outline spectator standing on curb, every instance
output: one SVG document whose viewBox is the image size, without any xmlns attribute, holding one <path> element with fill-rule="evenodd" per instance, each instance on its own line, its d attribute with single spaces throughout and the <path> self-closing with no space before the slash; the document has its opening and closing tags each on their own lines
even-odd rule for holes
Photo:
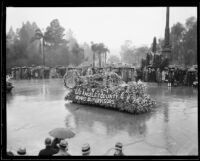
<svg viewBox="0 0 200 161">
<path fill-rule="evenodd" d="M 20 148 L 17 150 L 17 154 L 20 156 L 22 156 L 26 155 L 26 148 Z"/>
<path fill-rule="evenodd" d="M 58 153 L 57 153 L 52 156 L 69 156 L 71 155 L 67 152 L 68 150 L 68 142 L 65 140 L 61 140 L 59 145 L 59 149 Z"/>
<path fill-rule="evenodd" d="M 50 138 L 46 138 L 45 141 L 45 145 L 46 145 L 45 149 L 43 149 L 39 152 L 39 156 L 51 156 L 57 153 L 58 151 L 57 150 L 52 148 L 51 145 L 51 139 Z"/>
<path fill-rule="evenodd" d="M 118 142 L 117 144 L 116 142 L 115 148 L 116 152 L 115 150 L 114 156 L 124 156 L 124 154 L 122 150 L 122 146 L 123 147 L 122 143 Z"/>
<path fill-rule="evenodd" d="M 82 156 L 89 156 L 90 154 L 90 145 L 87 143 L 83 145 L 82 148 Z"/>
</svg>

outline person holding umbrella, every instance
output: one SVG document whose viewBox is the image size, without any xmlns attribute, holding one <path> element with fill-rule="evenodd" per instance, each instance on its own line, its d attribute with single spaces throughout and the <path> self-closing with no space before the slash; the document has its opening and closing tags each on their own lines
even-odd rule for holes
<svg viewBox="0 0 200 161">
<path fill-rule="evenodd" d="M 59 149 L 58 145 L 62 139 L 58 138 L 54 138 L 54 139 L 51 144 L 51 147 L 57 151 L 58 153 Z"/>
<path fill-rule="evenodd" d="M 58 151 L 55 149 L 51 147 L 51 142 L 52 142 L 50 138 L 46 138 L 45 141 L 46 148 L 41 150 L 39 153 L 39 156 L 51 156 L 57 153 Z"/>
<path fill-rule="evenodd" d="M 56 128 L 52 130 L 49 132 L 50 135 L 55 138 L 52 143 L 51 146 L 53 148 L 57 150 L 58 153 L 60 149 L 60 146 L 58 146 L 58 144 L 61 145 L 60 144 L 64 139 L 69 138 L 67 139 L 74 137 L 75 135 L 75 134 L 72 130 L 65 128 Z"/>
<path fill-rule="evenodd" d="M 68 150 L 68 142 L 65 140 L 61 140 L 59 145 L 59 149 L 58 153 L 57 153 L 52 156 L 69 156 L 71 155 L 67 152 Z"/>
</svg>

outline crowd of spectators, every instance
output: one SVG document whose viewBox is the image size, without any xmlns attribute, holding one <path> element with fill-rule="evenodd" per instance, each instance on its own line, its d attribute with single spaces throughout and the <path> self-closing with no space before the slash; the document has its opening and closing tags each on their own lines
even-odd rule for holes
<svg viewBox="0 0 200 161">
<path fill-rule="evenodd" d="M 15 67 L 11 69 L 9 73 L 10 77 L 17 80 L 24 79 L 39 79 L 46 78 L 44 79 L 53 78 L 62 78 L 64 75 L 66 71 L 66 68 L 64 67 L 51 67 L 35 66 L 27 67 L 23 66 L 25 67 Z"/>
<path fill-rule="evenodd" d="M 142 72 L 142 80 L 145 82 L 157 82 L 158 84 L 163 83 L 168 83 L 168 86 L 193 86 L 195 81 L 196 83 L 198 80 L 198 70 L 192 68 L 192 71 L 191 68 L 187 69 L 179 68 L 166 68 L 163 70 L 162 71 L 158 68 L 144 68 Z"/>
<path fill-rule="evenodd" d="M 51 138 L 46 138 L 44 142 L 45 146 L 43 150 L 42 148 L 37 155 L 42 157 L 45 156 L 70 156 L 73 155 L 68 152 L 68 142 L 64 139 L 62 139 L 54 138 L 53 142 Z M 123 144 L 119 142 L 118 141 L 115 145 L 115 151 L 113 155 L 116 156 L 124 156 L 123 149 Z M 26 148 L 22 147 L 24 148 L 20 148 L 17 150 L 17 154 L 12 153 L 14 152 L 9 151 L 7 152 L 7 156 L 26 156 L 27 154 Z M 91 148 L 89 144 L 87 143 L 86 143 L 82 145 L 81 151 L 81 155 L 84 156 L 89 156 L 91 153 Z"/>
<path fill-rule="evenodd" d="M 159 86 L 162 83 L 168 83 L 168 86 L 193 86 L 194 82 L 198 82 L 198 72 L 197 68 L 192 68 L 192 70 L 189 68 L 186 69 L 182 68 L 166 68 L 162 70 L 158 68 L 148 67 L 146 67 L 142 69 L 137 69 L 119 68 L 115 69 L 111 68 L 102 69 L 104 68 L 95 68 L 88 67 L 84 68 L 71 68 L 73 69 L 77 69 L 77 70 L 80 74 L 82 76 L 93 74 L 101 73 L 105 71 L 113 71 L 120 75 L 125 82 L 143 80 L 141 81 L 148 82 L 157 82 Z M 33 66 L 31 67 L 18 67 L 12 68 L 11 72 L 10 73 L 10 77 L 17 80 L 20 79 L 38 79 L 47 78 L 45 79 L 52 78 L 63 78 L 67 70 L 71 70 L 70 68 L 62 67 L 47 67 L 37 66 Z"/>
</svg>

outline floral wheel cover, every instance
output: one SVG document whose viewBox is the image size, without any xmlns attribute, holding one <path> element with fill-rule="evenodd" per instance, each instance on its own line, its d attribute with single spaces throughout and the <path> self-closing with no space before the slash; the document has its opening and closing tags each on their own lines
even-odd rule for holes
<svg viewBox="0 0 200 161">
<path fill-rule="evenodd" d="M 70 89 L 75 87 L 76 85 L 76 80 L 78 77 L 79 76 L 77 71 L 75 70 L 70 70 L 69 72 L 68 70 L 64 76 L 64 83 L 65 87 L 70 88 Z"/>
</svg>

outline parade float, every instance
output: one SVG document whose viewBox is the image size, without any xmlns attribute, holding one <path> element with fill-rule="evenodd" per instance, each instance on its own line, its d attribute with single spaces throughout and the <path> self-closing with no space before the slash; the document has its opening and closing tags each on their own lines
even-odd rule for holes
<svg viewBox="0 0 200 161">
<path fill-rule="evenodd" d="M 68 88 L 68 92 L 65 99 L 71 101 L 72 103 L 76 103 L 86 105 L 98 106 L 103 107 L 109 109 L 114 109 L 120 111 L 128 112 L 134 114 L 139 114 L 148 112 L 152 110 L 155 106 L 155 101 L 151 99 L 149 95 L 146 92 L 146 86 L 141 82 L 135 83 L 137 82 L 130 82 L 127 84 L 123 81 L 120 76 L 113 72 L 106 72 L 84 76 L 80 76 L 76 70 L 72 70 L 65 73 L 64 79 L 64 85 Z"/>
</svg>

